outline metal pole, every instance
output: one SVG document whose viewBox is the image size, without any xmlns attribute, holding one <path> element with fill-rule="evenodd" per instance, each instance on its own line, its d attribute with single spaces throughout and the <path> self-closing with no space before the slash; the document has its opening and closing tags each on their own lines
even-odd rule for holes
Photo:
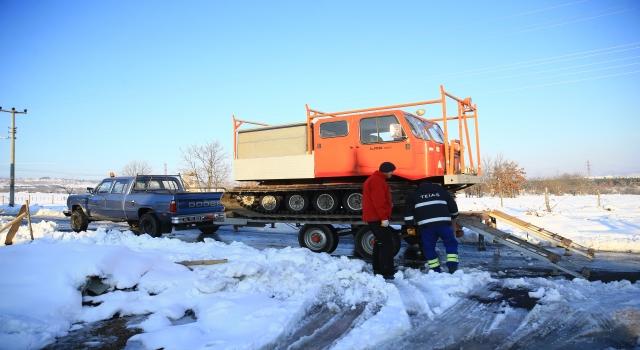
<svg viewBox="0 0 640 350">
<path fill-rule="evenodd" d="M 14 207 L 15 175 L 15 135 L 16 131 L 15 122 L 15 114 L 24 114 L 28 113 L 26 108 L 23 112 L 16 112 L 15 108 L 12 108 L 10 111 L 12 115 L 10 136 L 11 140 L 10 159 L 10 191 L 9 206 Z M 8 110 L 2 110 L 2 107 L 0 107 L 0 112 L 9 112 Z"/>
<path fill-rule="evenodd" d="M 11 113 L 12 117 L 11 126 L 11 132 L 10 163 L 10 195 L 9 206 L 14 208 L 14 201 L 15 179 L 15 108 L 13 108 Z"/>
</svg>

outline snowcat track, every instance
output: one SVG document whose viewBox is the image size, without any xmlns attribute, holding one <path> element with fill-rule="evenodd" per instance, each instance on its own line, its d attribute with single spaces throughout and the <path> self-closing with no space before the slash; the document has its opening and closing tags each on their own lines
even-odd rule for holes
<svg viewBox="0 0 640 350">
<path fill-rule="evenodd" d="M 357 222 L 362 220 L 361 213 L 356 213 L 341 209 L 331 212 L 319 212 L 312 209 L 302 212 L 291 212 L 283 208 L 275 212 L 267 212 L 261 209 L 256 204 L 248 205 L 241 202 L 242 196 L 257 196 L 269 194 L 285 197 L 289 194 L 298 193 L 305 193 L 310 200 L 319 191 L 338 193 L 342 194 L 348 191 L 362 191 L 362 183 L 348 183 L 341 184 L 321 185 L 317 184 L 307 185 L 266 185 L 250 187 L 237 187 L 225 192 L 221 199 L 221 203 L 225 207 L 228 217 L 253 219 L 254 220 L 270 220 L 283 222 L 298 221 L 305 221 L 312 222 L 316 221 Z M 394 206 L 392 217 L 392 221 L 403 221 L 402 211 L 406 197 L 416 186 L 404 183 L 389 183 L 392 199 Z"/>
</svg>

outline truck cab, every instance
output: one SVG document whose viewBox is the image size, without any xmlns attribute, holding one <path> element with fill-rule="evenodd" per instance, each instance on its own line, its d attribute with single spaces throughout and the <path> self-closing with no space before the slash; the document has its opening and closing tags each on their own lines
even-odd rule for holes
<svg viewBox="0 0 640 350">
<path fill-rule="evenodd" d="M 444 153 L 444 135 L 438 124 L 399 110 L 368 113 L 354 116 L 339 117 L 320 119 L 314 124 L 313 147 L 315 158 L 315 177 L 368 176 L 376 170 L 382 162 L 391 161 L 396 165 L 395 175 L 410 180 L 421 179 L 444 175 L 445 154 Z"/>
</svg>

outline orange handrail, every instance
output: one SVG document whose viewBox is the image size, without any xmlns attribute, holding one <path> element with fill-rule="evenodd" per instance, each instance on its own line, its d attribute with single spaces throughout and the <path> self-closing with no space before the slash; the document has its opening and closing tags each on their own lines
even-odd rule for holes
<svg viewBox="0 0 640 350">
<path fill-rule="evenodd" d="M 440 84 L 441 95 L 440 99 L 384 106 L 326 113 L 312 109 L 305 105 L 307 116 L 306 120 L 307 126 L 307 154 L 311 154 L 313 147 L 312 136 L 313 138 L 312 127 L 313 120 L 318 118 L 342 116 L 359 113 L 426 105 L 440 103 L 442 106 L 442 118 L 426 119 L 432 122 L 442 122 L 444 136 L 445 168 L 445 174 L 451 175 L 457 172 L 463 173 L 467 173 L 465 154 L 466 152 L 469 160 L 469 170 L 479 175 L 482 175 L 481 167 L 478 123 L 477 106 L 471 102 L 471 98 L 467 98 L 461 99 L 445 91 L 443 86 Z M 449 141 L 449 129 L 448 122 L 458 120 L 458 141 L 459 151 L 454 149 L 454 143 Z M 468 119 L 473 119 L 475 128 L 476 154 L 477 163 L 474 163 L 474 158 L 469 131 Z M 238 120 L 233 115 L 234 129 L 234 160 L 236 157 L 236 138 L 237 130 L 243 123 L 247 123 L 265 126 L 270 125 L 253 122 Z M 446 108 L 447 98 L 454 100 L 457 106 L 457 115 L 448 117 Z M 455 166 L 455 155 L 458 151 L 460 155 L 459 164 L 459 170 Z"/>
</svg>

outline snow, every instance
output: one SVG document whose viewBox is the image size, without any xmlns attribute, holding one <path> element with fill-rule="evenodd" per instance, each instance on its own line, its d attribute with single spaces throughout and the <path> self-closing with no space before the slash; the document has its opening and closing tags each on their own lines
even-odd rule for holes
<svg viewBox="0 0 640 350">
<path fill-rule="evenodd" d="M 63 217 L 64 203 L 42 204 L 30 206 L 32 216 L 46 218 L 32 225 L 35 240 L 31 242 L 28 228 L 22 225 L 12 245 L 0 247 L 0 341 L 0 349 L 41 349 L 71 331 L 83 328 L 86 323 L 108 319 L 116 315 L 146 315 L 138 325 L 144 332 L 130 338 L 129 343 L 148 349 L 253 349 L 274 347 L 294 331 L 311 311 L 321 307 L 337 312 L 365 305 L 364 310 L 351 329 L 331 345 L 331 349 L 372 349 L 412 332 L 412 318 L 421 318 L 445 324 L 447 314 L 474 292 L 493 284 L 509 290 L 525 289 L 535 305 L 510 334 L 505 334 L 507 345 L 544 326 L 546 313 L 565 314 L 568 319 L 581 310 L 596 310 L 616 327 L 623 329 L 640 344 L 640 282 L 618 281 L 606 283 L 581 279 L 508 278 L 475 268 L 463 268 L 450 275 L 407 268 L 397 272 L 392 282 L 371 274 L 371 265 L 361 260 L 314 253 L 298 247 L 258 250 L 238 242 L 227 244 L 207 238 L 203 242 L 189 243 L 165 237 L 136 236 L 132 232 L 100 229 L 79 233 L 57 231 L 57 223 L 45 219 Z M 497 198 L 457 198 L 461 211 L 497 209 L 569 238 L 580 244 L 601 251 L 640 253 L 640 196 L 603 195 L 599 208 L 595 196 L 553 197 L 551 214 L 544 211 L 544 197 L 530 196 L 504 200 L 504 209 Z M 90 276 L 97 276 L 110 287 L 103 295 L 83 297 L 80 290 Z M 505 328 L 516 311 L 506 304 L 492 319 L 489 330 Z M 228 259 L 227 263 L 188 268 L 177 261 Z M 548 244 L 517 229 L 499 224 L 498 228 L 543 245 Z M 601 331 L 603 326 L 597 317 L 584 324 L 581 334 Z M 475 241 L 478 235 L 467 230 L 462 241 Z M 5 207 L 3 215 L 15 215 L 20 207 Z M 2 216 L 0 225 L 5 225 L 10 217 Z M 6 231 L 0 235 L 0 241 L 4 244 Z"/>
</svg>

